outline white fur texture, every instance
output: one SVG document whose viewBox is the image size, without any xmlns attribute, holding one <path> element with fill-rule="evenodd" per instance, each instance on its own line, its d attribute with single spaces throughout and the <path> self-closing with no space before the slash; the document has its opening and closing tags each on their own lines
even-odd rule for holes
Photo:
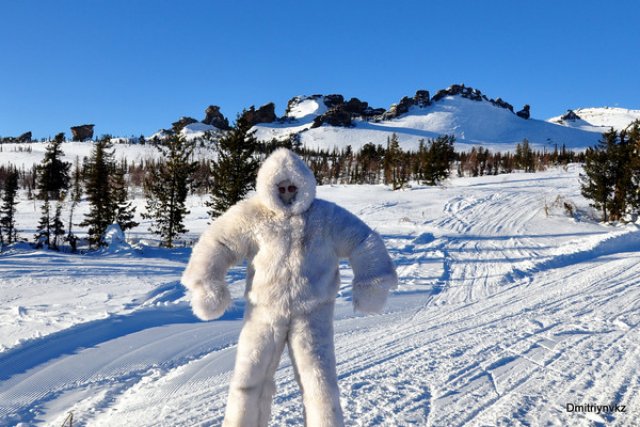
<svg viewBox="0 0 640 427">
<path fill-rule="evenodd" d="M 315 198 L 315 180 L 313 174 L 300 158 L 289 150 L 279 149 L 266 159 L 258 174 L 256 196 L 237 204 L 212 223 L 194 248 L 191 259 L 182 279 L 185 286 L 191 290 L 193 312 L 204 321 L 219 317 L 231 301 L 224 280 L 228 268 L 244 259 L 248 262 L 245 295 L 247 301 L 244 326 L 240 336 L 234 376 L 231 383 L 224 426 L 268 426 L 272 396 L 275 391 L 273 379 L 283 348 L 287 345 L 303 395 L 306 426 L 334 427 L 343 425 L 338 392 L 333 344 L 333 309 L 339 285 L 339 259 L 348 258 L 354 271 L 353 290 L 353 303 L 356 310 L 367 313 L 382 311 L 388 292 L 397 286 L 396 272 L 380 236 L 352 214 L 337 205 Z M 288 180 L 298 187 L 298 192 L 291 205 L 285 205 L 278 195 L 277 183 Z"/>
</svg>

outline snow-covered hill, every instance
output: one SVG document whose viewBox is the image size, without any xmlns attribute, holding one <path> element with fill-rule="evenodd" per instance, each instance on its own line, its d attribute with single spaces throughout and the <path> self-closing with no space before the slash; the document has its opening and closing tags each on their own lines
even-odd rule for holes
<svg viewBox="0 0 640 427">
<path fill-rule="evenodd" d="M 601 108 L 582 108 L 571 110 L 566 114 L 548 119 L 549 122 L 559 124 L 567 127 L 602 133 L 613 127 L 618 131 L 626 129 L 633 121 L 640 120 L 640 110 L 634 110 L 619 108 L 603 107 Z"/>
<path fill-rule="evenodd" d="M 386 145 L 386 140 L 394 133 L 398 135 L 402 148 L 416 150 L 420 140 L 433 138 L 445 134 L 452 134 L 456 136 L 458 150 L 469 150 L 474 146 L 482 146 L 497 151 L 514 151 L 516 145 L 526 138 L 535 147 L 551 150 L 556 146 L 561 147 L 564 143 L 567 148 L 582 149 L 594 145 L 600 137 L 600 133 L 581 129 L 574 129 L 540 120 L 532 119 L 525 120 L 507 109 L 496 106 L 487 101 L 476 101 L 457 96 L 448 96 L 425 107 L 412 106 L 408 113 L 389 120 L 354 120 L 353 127 L 342 127 L 323 125 L 312 129 L 313 119 L 320 114 L 319 109 L 309 108 L 305 116 L 284 123 L 262 124 L 256 125 L 257 135 L 260 139 L 282 138 L 290 134 L 299 132 L 304 146 L 315 148 L 343 148 L 350 144 L 355 150 L 367 143 Z"/>
<path fill-rule="evenodd" d="M 342 149 L 349 145 L 356 150 L 368 143 L 386 145 L 386 141 L 395 133 L 398 137 L 402 148 L 406 150 L 416 150 L 421 140 L 433 139 L 444 134 L 456 136 L 456 150 L 468 151 L 474 146 L 481 146 L 496 151 L 514 151 L 517 144 L 527 139 L 534 148 L 550 150 L 562 146 L 579 151 L 596 144 L 602 133 L 611 127 L 621 130 L 640 117 L 640 110 L 630 110 L 619 108 L 585 108 L 574 110 L 575 117 L 559 116 L 546 120 L 520 117 L 506 101 L 490 99 L 478 90 L 460 85 L 454 85 L 431 96 L 427 90 L 417 91 L 414 98 L 405 97 L 388 109 L 371 107 L 356 98 L 346 101 L 340 94 L 297 96 L 290 100 L 283 117 L 276 117 L 273 103 L 245 112 L 250 115 L 258 139 L 263 141 L 284 140 L 294 135 L 306 147 L 318 149 Z M 213 141 L 225 131 L 209 123 L 215 123 L 227 130 L 228 121 L 219 111 L 219 107 L 211 106 L 206 110 L 207 116 L 202 123 L 186 116 L 172 125 L 179 125 L 181 134 L 190 140 L 213 134 Z M 170 131 L 160 130 L 144 139 L 166 138 Z M 140 148 L 131 148 L 131 160 L 141 159 Z M 16 157 L 1 154 L 0 163 L 5 163 Z M 15 150 L 13 144 L 4 144 L 4 152 Z M 89 149 L 79 149 L 85 156 Z M 145 150 L 143 156 L 154 155 Z"/>
<path fill-rule="evenodd" d="M 391 296 L 384 315 L 356 316 L 351 309 L 350 268 L 344 262 L 335 318 L 337 365 L 342 404 L 348 426 L 637 426 L 640 418 L 640 254 L 640 231 L 636 225 L 608 226 L 590 220 L 588 204 L 579 193 L 578 166 L 537 173 L 451 179 L 444 187 L 418 187 L 394 192 L 383 186 L 319 186 L 318 196 L 344 205 L 381 233 L 398 269 L 401 287 Z M 0 255 L 0 426 L 60 425 L 68 412 L 73 411 L 74 425 L 107 426 L 216 426 L 221 422 L 241 324 L 245 267 L 234 267 L 228 276 L 236 306 L 218 321 L 200 322 L 191 314 L 184 289 L 178 283 L 191 249 L 160 250 L 146 244 L 148 222 L 131 232 L 132 249 L 104 255 L 68 255 L 17 247 Z M 303 425 L 301 397 L 289 359 L 284 356 L 276 375 L 277 391 L 274 402 L 272 425 Z M 187 226 L 193 239 L 207 226 L 205 199 L 192 196 Z M 39 212 L 27 203 L 19 206 L 19 227 L 25 235 Z M 571 412 L 568 405 L 624 405 L 626 412 Z M 564 205 L 573 206 L 574 217 L 568 216 Z"/>
<path fill-rule="evenodd" d="M 504 101 L 490 99 L 478 90 L 460 85 L 454 85 L 439 92 L 432 98 L 426 90 L 418 91 L 414 98 L 405 97 L 387 110 L 383 108 L 374 109 L 356 98 L 346 101 L 342 95 L 322 95 L 298 96 L 290 99 L 284 117 L 254 124 L 257 138 L 264 141 L 275 139 L 282 140 L 296 134 L 302 144 L 310 148 L 323 149 L 343 148 L 349 145 L 356 150 L 368 143 L 385 145 L 388 138 L 395 133 L 399 138 L 402 147 L 408 150 L 414 150 L 418 147 L 420 140 L 434 138 L 444 134 L 452 134 L 456 137 L 458 150 L 468 150 L 474 146 L 482 146 L 497 151 L 513 151 L 516 145 L 526 139 L 536 148 L 552 150 L 563 145 L 571 149 L 582 150 L 595 144 L 604 130 L 612 126 L 619 130 L 640 116 L 640 111 L 628 110 L 617 108 L 596 108 L 575 110 L 581 117 L 577 120 L 562 120 L 560 116 L 545 121 L 532 118 L 524 118 L 514 112 L 513 107 Z M 205 131 L 217 131 L 215 127 L 198 123 L 188 125 L 181 131 L 188 139 L 204 135 Z M 403 109 L 396 109 L 406 101 Z M 324 117 L 333 114 L 332 120 Z M 164 136 L 159 133 L 150 136 Z"/>
</svg>

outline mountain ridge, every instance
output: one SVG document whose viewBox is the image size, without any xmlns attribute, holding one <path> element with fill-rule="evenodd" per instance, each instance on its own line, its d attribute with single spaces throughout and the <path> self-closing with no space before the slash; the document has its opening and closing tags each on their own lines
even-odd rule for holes
<svg viewBox="0 0 640 427">
<path fill-rule="evenodd" d="M 501 98 L 490 98 L 477 89 L 460 84 L 454 84 L 431 95 L 428 90 L 420 89 L 412 96 L 405 96 L 388 108 L 374 107 L 366 101 L 353 97 L 349 99 L 340 94 L 299 95 L 290 98 L 283 116 L 278 117 L 275 112 L 275 104 L 270 102 L 257 108 L 251 106 L 239 115 L 252 125 L 257 138 L 264 141 L 295 139 L 307 147 L 321 149 L 345 148 L 349 145 L 356 149 L 368 143 L 384 145 L 393 134 L 397 135 L 403 149 L 415 150 L 422 140 L 435 138 L 443 134 L 455 136 L 457 150 L 467 151 L 473 146 L 481 146 L 498 151 L 511 151 L 526 138 L 533 147 L 550 150 L 564 146 L 571 149 L 582 150 L 597 143 L 602 133 L 612 127 L 619 131 L 640 118 L 640 111 L 613 107 L 573 109 L 563 115 L 544 120 L 533 118 L 528 103 L 518 110 Z M 190 117 L 181 117 L 168 129 L 162 129 L 144 139 L 163 139 L 178 131 L 188 139 L 207 138 L 215 140 L 221 133 L 229 129 L 229 121 L 221 112 L 219 106 L 211 105 L 205 109 L 205 116 L 201 121 Z M 27 132 L 16 138 L 3 138 L 0 142 L 30 142 L 32 133 Z M 122 142 L 135 142 L 140 138 L 116 138 Z M 93 139 L 93 128 L 90 134 L 82 139 Z"/>
</svg>

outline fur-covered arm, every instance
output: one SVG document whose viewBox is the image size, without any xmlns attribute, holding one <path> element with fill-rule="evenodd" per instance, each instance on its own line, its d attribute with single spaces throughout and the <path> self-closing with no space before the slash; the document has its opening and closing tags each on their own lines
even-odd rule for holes
<svg viewBox="0 0 640 427">
<path fill-rule="evenodd" d="M 338 256 L 349 259 L 354 275 L 352 286 L 354 310 L 365 313 L 377 313 L 381 312 L 386 302 L 389 290 L 397 288 L 398 280 L 394 265 L 380 236 L 354 215 L 343 209 L 336 206 L 336 217 L 333 223 L 334 227 L 336 245 L 338 249 Z"/>
<path fill-rule="evenodd" d="M 245 230 L 247 222 L 242 208 L 236 205 L 214 221 L 203 234 L 193 249 L 190 260 L 181 280 L 182 284 L 190 290 L 192 295 L 191 300 L 192 310 L 197 317 L 203 320 L 211 320 L 220 317 L 231 303 L 231 296 L 225 280 L 225 276 L 229 268 L 239 262 L 247 256 L 250 237 L 249 230 Z"/>
</svg>

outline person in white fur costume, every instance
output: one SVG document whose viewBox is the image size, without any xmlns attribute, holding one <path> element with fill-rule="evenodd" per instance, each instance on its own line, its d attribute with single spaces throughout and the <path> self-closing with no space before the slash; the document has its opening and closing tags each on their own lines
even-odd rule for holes
<svg viewBox="0 0 640 427">
<path fill-rule="evenodd" d="M 352 296 L 354 310 L 365 313 L 376 313 L 382 311 L 389 290 L 397 287 L 397 277 L 394 266 L 380 236 L 351 213 L 335 204 L 315 198 L 316 185 L 313 173 L 297 155 L 286 149 L 278 149 L 265 160 L 258 173 L 255 196 L 237 203 L 210 225 L 194 248 L 181 282 L 191 291 L 191 303 L 195 315 L 204 321 L 220 317 L 232 301 L 224 277 L 230 266 L 247 259 L 244 324 L 239 339 L 235 369 L 230 387 L 223 426 L 255 427 L 268 425 L 272 400 L 275 389 L 274 375 L 286 343 L 293 364 L 296 378 L 302 390 L 305 426 L 344 426 L 339 398 L 333 339 L 333 318 L 336 295 L 339 288 L 339 259 L 348 258 L 354 273 Z"/>
</svg>

